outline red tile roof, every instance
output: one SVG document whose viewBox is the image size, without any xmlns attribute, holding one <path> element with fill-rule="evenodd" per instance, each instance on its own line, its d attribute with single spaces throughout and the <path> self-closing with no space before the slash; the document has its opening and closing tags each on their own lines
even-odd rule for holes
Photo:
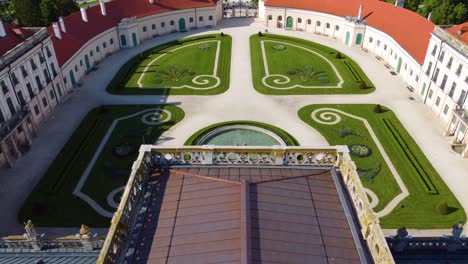
<svg viewBox="0 0 468 264">
<path fill-rule="evenodd" d="M 452 27 L 447 29 L 446 31 L 458 39 L 466 44 L 468 44 L 468 22 L 465 22 L 465 23 L 458 25 Z"/>
<path fill-rule="evenodd" d="M 62 40 L 55 38 L 52 26 L 48 28 L 49 33 L 53 36 L 52 38 L 58 62 L 61 66 L 65 63 L 87 42 L 95 36 L 115 26 L 120 22 L 122 18 L 136 17 L 138 18 L 161 13 L 177 10 L 192 8 L 210 7 L 215 6 L 218 0 L 155 0 L 155 4 L 150 4 L 148 0 L 116 0 L 106 3 L 107 16 L 103 16 L 99 5 L 94 6 L 87 9 L 88 23 L 84 22 L 81 17 L 81 13 L 77 12 L 69 16 L 64 18 L 65 25 L 67 33 L 62 33 Z"/>
<path fill-rule="evenodd" d="M 0 37 L 0 56 L 4 55 L 7 52 L 23 42 L 25 40 L 35 34 L 34 33 L 34 32 L 29 30 L 12 25 L 4 23 L 3 24 L 6 33 L 6 37 Z"/>
<path fill-rule="evenodd" d="M 322 0 L 318 1 L 304 0 L 266 0 L 265 6 L 282 7 L 286 7 L 310 10 L 321 12 L 343 17 L 346 16 L 357 16 L 359 5 L 363 4 L 363 17 L 369 25 L 388 34 L 397 42 L 417 61 L 421 64 L 423 64 L 426 52 L 429 44 L 430 34 L 435 28 L 434 24 L 416 13 L 404 8 L 400 8 L 385 2 L 373 0 Z"/>
</svg>

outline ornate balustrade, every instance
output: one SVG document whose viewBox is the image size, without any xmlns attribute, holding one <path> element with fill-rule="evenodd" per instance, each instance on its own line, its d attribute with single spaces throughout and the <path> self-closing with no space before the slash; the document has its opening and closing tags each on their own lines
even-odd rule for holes
<svg viewBox="0 0 468 264">
<path fill-rule="evenodd" d="M 151 153 L 140 149 L 139 155 L 132 168 L 132 172 L 128 181 L 123 195 L 122 196 L 120 204 L 111 221 L 111 226 L 109 230 L 98 260 L 97 263 L 117 263 L 124 247 L 125 239 L 128 235 L 130 231 L 130 224 L 132 221 L 133 211 L 136 207 L 136 205 L 143 192 L 143 187 L 150 173 Z"/>
<path fill-rule="evenodd" d="M 339 166 L 342 177 L 355 208 L 359 222 L 361 226 L 361 233 L 366 242 L 375 263 L 381 263 L 390 264 L 395 263 L 393 257 L 386 241 L 385 237 L 379 224 L 379 220 L 373 211 L 371 207 L 363 187 L 355 165 L 347 151 L 344 151 L 340 153 L 341 159 Z"/>
<path fill-rule="evenodd" d="M 337 148 L 318 148 L 277 146 L 273 147 L 251 147 L 247 146 L 217 147 L 212 146 L 169 148 L 163 148 L 148 146 L 142 146 L 142 148 L 147 148 L 147 151 L 151 152 L 152 163 L 160 165 L 257 165 L 264 165 L 303 166 L 335 166 L 337 159 Z"/>
<path fill-rule="evenodd" d="M 167 148 L 148 145 L 141 145 L 140 153 L 133 165 L 132 172 L 129 179 L 119 207 L 112 220 L 110 229 L 97 263 L 116 263 L 123 258 L 126 240 L 124 239 L 129 236 L 133 216 L 138 215 L 133 213 L 144 191 L 144 187 L 152 168 L 156 166 L 201 165 L 239 166 L 245 165 L 256 166 L 283 166 L 334 167 L 339 169 L 352 200 L 357 214 L 358 220 L 362 228 L 361 232 L 366 241 L 375 263 L 384 263 L 392 264 L 394 261 L 379 224 L 379 220 L 375 215 L 368 201 L 354 163 L 349 156 L 347 146 L 342 146 L 322 148 L 277 146 L 271 147 L 229 146 L 187 146 L 176 148 Z"/>
</svg>

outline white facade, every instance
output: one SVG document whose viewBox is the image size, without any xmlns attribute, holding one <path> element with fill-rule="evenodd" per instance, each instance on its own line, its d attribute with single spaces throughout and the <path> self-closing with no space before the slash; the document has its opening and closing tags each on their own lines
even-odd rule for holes
<svg viewBox="0 0 468 264">
<path fill-rule="evenodd" d="M 424 98 L 424 102 L 435 112 L 435 114 L 445 122 L 448 122 L 451 117 L 452 110 L 458 109 L 468 109 L 468 103 L 467 99 L 468 89 L 468 49 L 467 45 L 456 40 L 447 33 L 441 29 L 437 29 L 432 33 L 424 64 L 422 67 L 422 81 L 418 90 L 419 94 Z"/>
<path fill-rule="evenodd" d="M 61 74 L 53 47 L 51 39 L 46 30 L 44 28 L 19 45 L 2 56 L 2 61 L 8 62 L 8 65 L 1 65 L 0 69 L 0 151 L 0 166 L 12 166 L 15 159 L 20 157 L 32 144 L 32 137 L 41 122 L 61 100 L 66 94 L 62 81 Z"/>
</svg>

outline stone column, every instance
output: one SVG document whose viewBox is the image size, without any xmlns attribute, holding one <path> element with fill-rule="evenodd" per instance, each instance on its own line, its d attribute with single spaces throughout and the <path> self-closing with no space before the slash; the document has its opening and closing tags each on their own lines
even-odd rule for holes
<svg viewBox="0 0 468 264">
<path fill-rule="evenodd" d="M 22 128 L 24 132 L 26 143 L 27 141 L 28 146 L 32 146 L 32 141 L 31 134 L 29 130 L 29 128 L 26 122 L 23 122 L 21 125 Z"/>
<path fill-rule="evenodd" d="M 7 143 L 8 138 L 7 140 L 5 140 L 0 143 L 0 147 L 2 152 L 3 153 L 8 166 L 9 167 L 13 167 L 14 161 L 13 157 L 11 157 L 11 153 Z"/>
<path fill-rule="evenodd" d="M 461 156 L 464 158 L 468 158 L 468 142 L 467 144 L 464 151 L 462 152 Z"/>
<path fill-rule="evenodd" d="M 458 134 L 460 130 L 461 126 L 461 122 L 459 119 L 457 123 L 456 123 L 454 135 L 454 140 L 452 142 L 453 144 L 457 143 Z"/>
<path fill-rule="evenodd" d="M 449 120 L 446 131 L 444 134 L 444 136 L 449 136 L 451 133 L 450 134 L 451 130 L 452 124 L 455 117 L 455 115 L 452 111 L 451 116 L 449 119 Z"/>
<path fill-rule="evenodd" d="M 22 155 L 18 148 L 17 144 L 16 139 L 15 140 L 13 136 L 12 137 L 8 137 L 10 138 L 8 139 L 10 143 L 12 150 L 15 155 L 17 159 L 21 158 Z"/>
</svg>

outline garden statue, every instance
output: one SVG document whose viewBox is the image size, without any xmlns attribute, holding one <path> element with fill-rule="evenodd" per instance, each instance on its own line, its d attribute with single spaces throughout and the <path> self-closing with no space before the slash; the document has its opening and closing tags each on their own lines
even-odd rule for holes
<svg viewBox="0 0 468 264">
<path fill-rule="evenodd" d="M 88 226 L 84 225 L 82 225 L 79 232 L 82 239 L 90 239 L 92 236 L 91 230 Z"/>
<path fill-rule="evenodd" d="M 34 225 L 31 220 L 27 220 L 29 221 L 26 223 L 24 223 L 27 236 L 29 240 L 36 240 L 37 238 L 37 233 L 35 229 Z"/>
<path fill-rule="evenodd" d="M 457 241 L 460 240 L 462 232 L 463 232 L 463 223 L 461 220 L 458 224 L 455 224 L 453 225 L 452 236 L 453 234 L 452 239 L 453 240 Z"/>
</svg>

